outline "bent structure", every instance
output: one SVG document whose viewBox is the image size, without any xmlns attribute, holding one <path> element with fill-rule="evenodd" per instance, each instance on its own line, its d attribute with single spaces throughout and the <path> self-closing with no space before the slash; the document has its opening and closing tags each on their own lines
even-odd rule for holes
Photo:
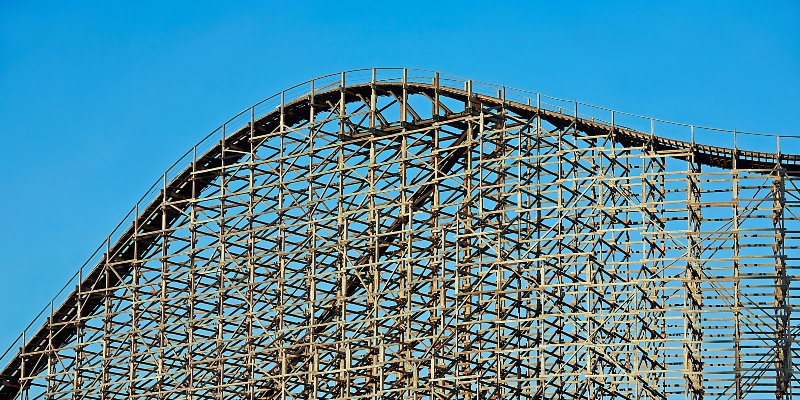
<svg viewBox="0 0 800 400">
<path fill-rule="evenodd" d="M 798 398 L 799 319 L 790 302 L 797 301 L 800 234 L 800 157 L 776 152 L 756 152 L 695 140 L 695 127 L 672 125 L 688 135 L 684 140 L 657 134 L 663 121 L 645 119 L 650 129 L 636 129 L 621 123 L 622 113 L 419 70 L 373 69 L 331 75 L 304 83 L 251 107 L 214 132 L 171 168 L 2 359 L 0 399 L 354 399 L 358 398 L 469 399 L 657 399 Z M 603 120 L 585 115 L 603 111 Z"/>
</svg>

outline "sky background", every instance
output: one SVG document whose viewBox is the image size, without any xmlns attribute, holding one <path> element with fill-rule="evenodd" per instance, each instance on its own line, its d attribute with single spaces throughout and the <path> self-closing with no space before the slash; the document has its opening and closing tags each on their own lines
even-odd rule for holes
<svg viewBox="0 0 800 400">
<path fill-rule="evenodd" d="M 234 114 L 269 95 L 316 76 L 348 69 L 390 66 L 425 68 L 674 121 L 748 131 L 800 135 L 800 1 L 665 1 L 658 5 L 640 1 L 406 2 L 355 1 L 335 2 L 145 2 L 0 0 L 0 293 L 0 354 L 4 351 L 95 250 L 152 183 L 184 152 Z M 800 153 L 800 146 L 784 145 L 782 151 Z"/>
</svg>

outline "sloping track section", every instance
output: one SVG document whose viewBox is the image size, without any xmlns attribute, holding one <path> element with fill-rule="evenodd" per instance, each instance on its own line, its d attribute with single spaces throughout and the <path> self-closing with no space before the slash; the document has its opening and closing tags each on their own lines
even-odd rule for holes
<svg viewBox="0 0 800 400">
<path fill-rule="evenodd" d="M 684 141 L 657 134 L 658 120 L 648 119 L 650 130 L 623 126 L 621 113 L 423 70 L 371 69 L 330 75 L 298 85 L 244 111 L 205 139 L 164 175 L 81 271 L 2 358 L 0 399 L 512 399 L 679 399 L 800 398 L 798 371 L 800 320 L 791 308 L 797 301 L 800 234 L 800 157 L 779 152 L 753 152 L 696 141 L 695 127 L 675 125 L 688 135 Z"/>
</svg>

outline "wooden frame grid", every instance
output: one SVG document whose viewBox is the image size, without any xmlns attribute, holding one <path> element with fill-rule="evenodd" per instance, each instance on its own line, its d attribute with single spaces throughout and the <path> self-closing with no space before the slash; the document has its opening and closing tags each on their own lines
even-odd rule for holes
<svg viewBox="0 0 800 400">
<path fill-rule="evenodd" d="M 433 71 L 370 69 L 321 77 L 245 111 L 188 154 L 185 163 L 165 174 L 155 196 L 138 206 L 93 264 L 81 272 L 62 303 L 52 303 L 44 321 L 26 332 L 0 375 L 0 399 L 372 399 L 376 398 L 451 399 L 553 399 L 606 398 L 647 399 L 800 398 L 800 377 L 792 360 L 800 356 L 800 319 L 791 309 L 797 299 L 800 245 L 800 157 L 698 143 L 678 140 L 647 132 L 617 125 L 613 110 L 608 122 L 581 114 L 580 110 L 544 104 L 541 95 L 510 99 L 513 90 L 445 77 Z"/>
</svg>

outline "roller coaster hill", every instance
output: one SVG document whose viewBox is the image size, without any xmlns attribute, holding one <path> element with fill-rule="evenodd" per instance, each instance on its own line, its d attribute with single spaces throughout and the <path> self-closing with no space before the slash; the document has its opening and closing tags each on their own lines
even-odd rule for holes
<svg viewBox="0 0 800 400">
<path fill-rule="evenodd" d="M 0 399 L 481 399 L 800 399 L 800 377 L 795 360 L 800 359 L 800 317 L 792 310 L 800 292 L 800 157 L 780 149 L 797 149 L 795 137 L 725 131 L 669 122 L 431 71 L 407 69 L 363 69 L 331 74 L 294 86 L 246 109 L 204 138 L 166 171 L 0 359 Z"/>
</svg>

